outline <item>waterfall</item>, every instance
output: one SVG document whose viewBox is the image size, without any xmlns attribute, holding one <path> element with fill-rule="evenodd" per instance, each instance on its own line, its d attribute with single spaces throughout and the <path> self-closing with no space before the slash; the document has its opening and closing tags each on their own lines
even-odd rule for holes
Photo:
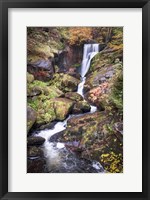
<svg viewBox="0 0 150 200">
<path fill-rule="evenodd" d="M 78 84 L 78 88 L 77 93 L 78 93 L 82 96 L 84 97 L 83 90 L 86 79 L 86 77 L 85 76 L 88 71 L 89 70 L 92 58 L 99 52 L 99 44 L 84 44 L 84 48 L 83 57 L 81 68 L 81 74 L 80 72 L 82 79 L 81 77 L 81 81 L 79 85 Z M 91 105 L 91 109 L 90 112 L 92 113 L 96 111 L 97 109 L 97 107 Z"/>
<path fill-rule="evenodd" d="M 89 69 L 92 58 L 99 52 L 99 44 L 84 44 L 84 48 L 83 57 L 81 69 L 81 76 L 84 77 L 88 71 Z"/>
</svg>

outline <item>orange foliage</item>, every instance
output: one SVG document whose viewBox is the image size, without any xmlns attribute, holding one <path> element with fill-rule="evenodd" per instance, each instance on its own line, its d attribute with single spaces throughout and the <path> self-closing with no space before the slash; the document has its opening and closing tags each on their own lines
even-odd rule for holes
<svg viewBox="0 0 150 200">
<path fill-rule="evenodd" d="M 92 28 L 88 27 L 73 27 L 69 29 L 69 44 L 72 45 L 79 45 L 86 41 L 91 40 L 92 38 Z"/>
<path fill-rule="evenodd" d="M 99 86 L 91 90 L 89 96 L 90 94 L 90 99 L 94 102 L 97 100 L 100 95 L 104 94 L 107 88 L 108 88 L 108 84 L 109 83 L 105 82 L 103 83 Z"/>
</svg>

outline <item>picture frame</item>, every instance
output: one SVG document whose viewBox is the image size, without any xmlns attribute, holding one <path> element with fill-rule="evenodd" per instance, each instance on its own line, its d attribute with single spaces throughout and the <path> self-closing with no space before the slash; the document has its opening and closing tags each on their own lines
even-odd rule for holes
<svg viewBox="0 0 150 200">
<path fill-rule="evenodd" d="M 150 127 L 149 123 L 150 117 L 150 108 L 149 104 L 150 98 L 150 78 L 150 69 L 149 71 L 150 63 L 149 54 L 150 46 L 150 42 L 149 38 L 150 32 L 150 0 L 132 0 L 129 2 L 126 0 L 99 0 L 95 1 L 89 0 L 69 0 L 71 1 L 63 0 L 43 0 L 45 1 L 37 0 L 2 0 L 0 5 L 1 11 L 1 17 L 0 21 L 1 29 L 1 42 L 2 40 L 1 56 L 0 63 L 1 61 L 0 76 L 1 74 L 0 93 L 1 94 L 0 103 L 1 108 L 0 123 L 1 130 L 0 137 L 0 144 L 1 148 L 0 155 L 0 179 L 1 185 L 0 195 L 1 199 L 67 199 L 82 199 L 87 198 L 92 200 L 97 198 L 102 199 L 111 199 L 115 198 L 124 199 L 143 199 L 147 200 L 150 199 L 150 193 L 148 189 L 149 185 L 150 177 L 149 169 L 150 165 L 150 148 L 148 143 L 150 138 L 149 135 Z M 8 9 L 11 8 L 142 8 L 142 132 L 143 136 L 142 141 L 142 192 L 78 192 L 37 192 L 9 192 L 8 189 L 8 132 L 9 125 L 8 120 L 9 115 L 8 114 L 9 110 L 8 101 L 9 97 L 8 78 L 8 74 L 9 70 L 8 65 Z"/>
</svg>

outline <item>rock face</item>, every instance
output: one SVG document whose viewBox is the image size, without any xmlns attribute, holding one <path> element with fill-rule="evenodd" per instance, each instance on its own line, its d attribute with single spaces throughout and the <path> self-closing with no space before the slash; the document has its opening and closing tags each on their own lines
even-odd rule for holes
<svg viewBox="0 0 150 200">
<path fill-rule="evenodd" d="M 37 113 L 30 107 L 28 105 L 27 110 L 27 132 L 29 132 L 29 131 L 32 127 L 35 122 L 37 117 Z"/>
<path fill-rule="evenodd" d="M 81 63 L 82 59 L 82 55 L 83 47 L 81 46 L 68 46 L 62 51 L 61 52 L 58 57 L 58 63 L 57 61 L 58 66 L 62 66 L 62 64 L 64 68 L 67 72 L 68 70 L 71 66 L 72 66 L 77 63 Z"/>
</svg>

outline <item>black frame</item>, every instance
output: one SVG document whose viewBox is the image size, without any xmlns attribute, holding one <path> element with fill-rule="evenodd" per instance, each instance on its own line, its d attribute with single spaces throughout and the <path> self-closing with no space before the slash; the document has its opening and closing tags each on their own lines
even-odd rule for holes
<svg viewBox="0 0 150 200">
<path fill-rule="evenodd" d="M 58 199 L 58 198 L 63 200 L 68 198 L 74 200 L 87 198 L 91 200 L 96 198 L 109 200 L 113 198 L 115 199 L 117 198 L 126 200 L 129 199 L 147 200 L 150 199 L 150 192 L 148 188 L 150 180 L 150 172 L 147 170 L 150 169 L 150 146 L 148 142 L 150 138 L 149 134 L 150 130 L 150 123 L 148 123 L 150 119 L 150 104 L 148 104 L 150 101 L 150 78 L 148 79 L 150 76 L 150 60 L 148 56 L 150 51 L 150 0 L 42 0 L 0 0 L 0 14 L 1 12 L 0 21 L 1 30 L 0 32 L 1 44 L 0 73 L 0 138 L 0 199 L 23 199 L 21 200 L 30 199 Z M 84 192 L 80 193 L 62 192 L 57 193 L 53 192 L 48 193 L 40 192 L 39 193 L 33 192 L 29 193 L 21 192 L 8 192 L 8 8 L 142 8 L 142 64 L 142 102 L 142 132 L 143 136 L 142 145 L 143 166 L 142 175 L 142 192 L 109 192 L 111 193 L 97 192 L 94 193 L 90 192 L 86 193 Z"/>
</svg>

